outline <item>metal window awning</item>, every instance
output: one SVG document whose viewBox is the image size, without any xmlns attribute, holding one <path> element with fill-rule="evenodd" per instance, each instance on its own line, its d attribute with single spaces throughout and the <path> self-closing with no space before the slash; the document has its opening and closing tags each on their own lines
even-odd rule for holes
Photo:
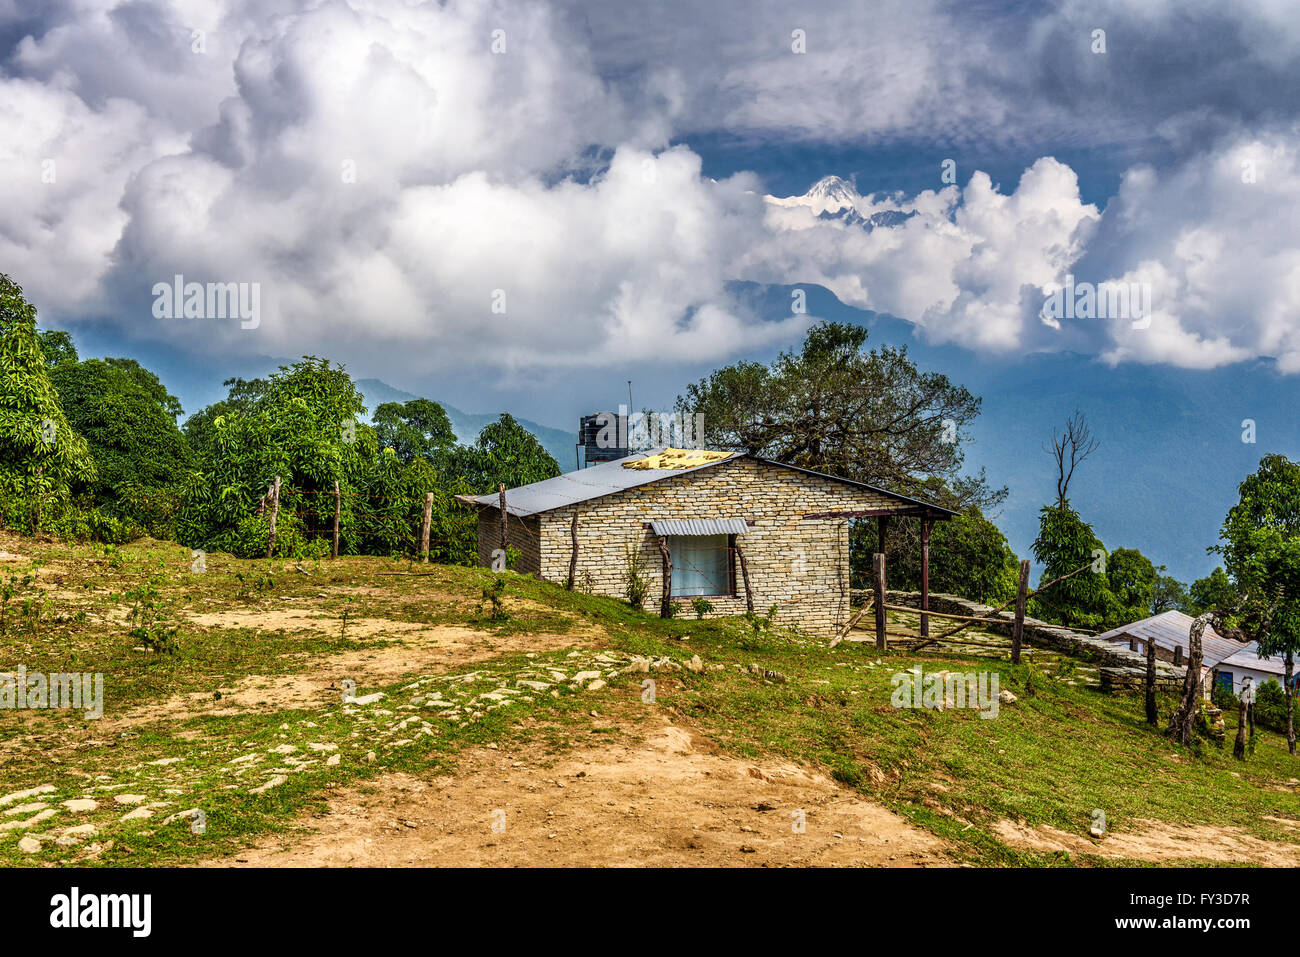
<svg viewBox="0 0 1300 957">
<path fill-rule="evenodd" d="M 690 519 L 688 520 L 654 520 L 649 523 L 656 536 L 677 536 L 738 535 L 746 533 L 750 528 L 746 519 Z"/>
</svg>

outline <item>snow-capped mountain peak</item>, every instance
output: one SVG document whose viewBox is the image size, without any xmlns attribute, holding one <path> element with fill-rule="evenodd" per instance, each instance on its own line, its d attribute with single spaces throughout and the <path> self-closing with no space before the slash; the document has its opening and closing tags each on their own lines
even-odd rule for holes
<svg viewBox="0 0 1300 957">
<path fill-rule="evenodd" d="M 767 197 L 768 201 L 775 205 L 787 207 L 806 207 L 815 215 L 834 214 L 843 211 L 855 212 L 861 197 L 849 182 L 837 176 L 831 175 L 822 178 L 816 183 L 802 196 L 780 197 Z"/>
<path fill-rule="evenodd" d="M 825 176 L 811 187 L 804 198 L 815 204 L 820 203 L 822 207 L 818 212 L 835 212 L 845 208 L 855 208 L 860 197 L 852 185 L 838 176 Z"/>
</svg>

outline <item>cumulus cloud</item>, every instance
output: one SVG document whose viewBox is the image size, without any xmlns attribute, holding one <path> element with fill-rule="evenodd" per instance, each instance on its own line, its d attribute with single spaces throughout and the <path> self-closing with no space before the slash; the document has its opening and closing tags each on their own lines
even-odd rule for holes
<svg viewBox="0 0 1300 957">
<path fill-rule="evenodd" d="M 21 281 L 48 319 L 117 321 L 199 353 L 324 354 L 410 372 L 479 364 L 491 369 L 578 368 L 634 360 L 708 362 L 797 337 L 808 316 L 760 317 L 728 292 L 731 281 L 824 285 L 846 303 L 912 320 L 929 339 L 993 351 L 1086 348 L 1109 359 L 1204 367 L 1265 354 L 1300 372 L 1300 252 L 1287 219 L 1300 191 L 1296 130 L 1279 119 L 1289 107 L 1265 86 L 1253 102 L 1203 89 L 1201 102 L 1180 98 L 1167 54 L 1138 54 L 1132 39 L 1184 38 L 1188 20 L 1171 7 L 1112 2 L 1097 13 L 1109 32 L 1106 60 L 1088 50 L 1091 19 L 1066 7 L 968 22 L 954 6 L 913 0 L 869 13 L 852 4 L 795 16 L 778 3 L 655 11 L 506 0 L 413 5 L 397 0 L 192 4 L 181 0 L 65 1 L 35 15 L 0 6 L 0 43 L 10 43 L 0 73 L 0 265 Z M 763 184 L 748 173 L 714 181 L 690 146 L 668 144 L 692 130 L 847 140 L 898 135 L 1019 139 L 1031 135 L 1110 143 L 1153 125 L 1124 89 L 1153 89 L 1167 108 L 1163 137 L 1184 151 L 1161 167 L 1134 165 L 1105 211 L 1083 201 L 1074 169 L 1044 154 L 1011 187 L 977 171 L 966 183 L 907 195 L 879 190 L 841 204 L 765 201 Z M 1243 62 L 1254 79 L 1293 74 L 1300 38 L 1274 5 L 1259 0 L 1221 34 L 1230 51 L 1207 55 L 1220 84 Z M 208 321 L 154 319 L 151 288 L 179 274 L 192 281 L 261 283 L 263 315 L 256 331 Z M 1150 282 L 1154 309 L 1149 327 L 1102 320 L 1045 323 L 1039 316 L 1045 294 L 1072 274 L 1093 282 Z M 1268 113 L 1267 133 L 1203 135 Z M 1267 35 L 1258 54 L 1236 49 L 1238 38 Z M 794 29 L 806 32 L 808 54 L 790 50 Z M 1241 181 L 1244 162 L 1254 162 L 1255 182 Z"/>
</svg>

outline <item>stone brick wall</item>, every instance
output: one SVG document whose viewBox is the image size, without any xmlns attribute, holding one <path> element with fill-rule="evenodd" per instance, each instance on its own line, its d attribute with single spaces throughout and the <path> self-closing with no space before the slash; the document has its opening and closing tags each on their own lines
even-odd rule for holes
<svg viewBox="0 0 1300 957">
<path fill-rule="evenodd" d="M 762 615 L 775 602 L 778 621 L 814 634 L 832 634 L 846 619 L 848 607 L 848 519 L 800 520 L 803 514 L 837 510 L 857 510 L 898 506 L 898 500 L 834 481 L 746 459 L 738 459 L 539 515 L 539 576 L 558 583 L 566 581 L 572 549 L 570 523 L 575 508 L 579 511 L 577 586 L 605 596 L 624 597 L 626 582 L 626 545 L 640 544 L 643 575 L 650 582 L 646 608 L 657 609 L 662 588 L 662 563 L 655 537 L 646 524 L 653 519 L 738 518 L 752 523 L 748 532 L 738 537 L 748 565 L 755 610 Z M 742 574 L 736 561 L 736 597 L 709 597 L 717 615 L 743 614 L 746 606 Z M 480 522 L 480 559 L 487 563 L 500 531 L 490 521 L 498 512 L 484 508 Z M 684 615 L 693 615 L 687 599 L 681 599 Z"/>
</svg>

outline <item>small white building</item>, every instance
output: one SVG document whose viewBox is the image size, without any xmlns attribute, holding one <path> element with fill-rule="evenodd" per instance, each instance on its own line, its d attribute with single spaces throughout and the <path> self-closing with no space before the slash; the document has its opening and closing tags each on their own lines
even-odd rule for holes
<svg viewBox="0 0 1300 957">
<path fill-rule="evenodd" d="M 1215 683 L 1231 687 L 1233 693 L 1240 696 L 1246 679 L 1250 678 L 1256 692 L 1267 680 L 1274 680 L 1280 685 L 1284 685 L 1285 669 L 1284 659 L 1280 656 L 1260 658 L 1257 653 L 1257 643 L 1251 642 L 1241 650 L 1219 662 L 1215 669 Z M 1293 684 L 1297 682 L 1294 675 Z"/>
</svg>

